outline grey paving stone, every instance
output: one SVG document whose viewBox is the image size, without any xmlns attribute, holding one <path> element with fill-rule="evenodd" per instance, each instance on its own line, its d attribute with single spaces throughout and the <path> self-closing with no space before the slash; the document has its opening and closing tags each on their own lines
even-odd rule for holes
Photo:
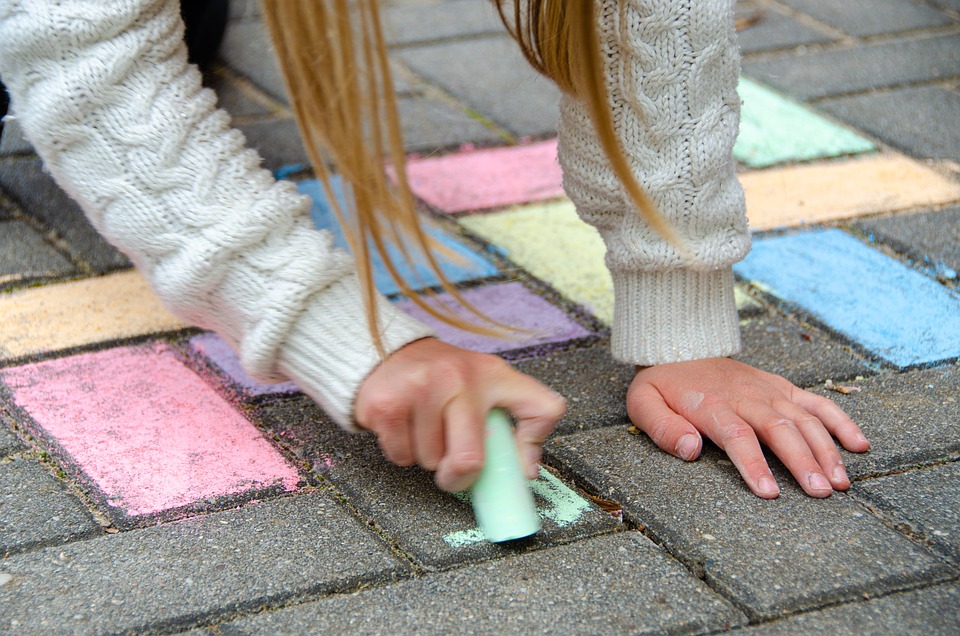
<svg viewBox="0 0 960 636">
<path fill-rule="evenodd" d="M 871 451 L 859 455 L 841 450 L 850 478 L 859 478 L 903 469 L 917 465 L 960 458 L 960 393 L 960 367 L 955 365 L 940 368 L 882 375 L 860 381 L 844 382 L 846 386 L 859 387 L 862 391 L 846 395 L 821 388 L 814 391 L 830 398 L 846 412 L 861 428 L 871 443 Z"/>
<path fill-rule="evenodd" d="M 449 0 L 445 2 L 419 5 L 404 3 L 382 9 L 382 16 L 387 44 L 393 46 L 425 42 L 436 40 L 490 34 L 504 33 L 505 29 L 492 2 L 475 2 L 471 0 Z"/>
<path fill-rule="evenodd" d="M 535 378 L 562 394 L 567 400 L 567 412 L 556 428 L 555 434 L 565 434 L 598 427 L 614 425 L 629 425 L 625 400 L 628 388 L 635 374 L 634 367 L 614 360 L 607 346 L 596 346 L 591 348 L 554 352 L 531 359 L 512 362 L 516 369 Z"/>
<path fill-rule="evenodd" d="M 886 596 L 881 598 L 858 602 L 800 615 L 776 622 L 736 631 L 737 635 L 764 636 L 808 634 L 847 634 L 861 636 L 886 636 L 892 634 L 904 634 L 940 636 L 955 636 L 957 632 L 957 608 L 960 604 L 960 585 L 949 584 Z"/>
<path fill-rule="evenodd" d="M 408 573 L 408 567 L 400 563 L 389 550 L 327 494 L 305 494 L 146 529 L 122 533 L 14 556 L 0 562 L 0 575 L 8 580 L 0 589 L 0 632 L 21 634 L 142 632 L 151 629 L 186 627 L 240 610 L 256 611 L 267 604 L 308 595 L 330 593 L 395 579 Z"/>
<path fill-rule="evenodd" d="M 81 210 L 56 184 L 43 170 L 41 162 L 34 158 L 0 158 L 0 188 L 18 204 L 23 212 L 36 218 L 60 236 L 73 262 L 84 264 L 96 274 L 130 266 L 129 262 L 122 254 L 103 239 L 86 219 Z"/>
<path fill-rule="evenodd" d="M 468 106 L 519 136 L 529 135 L 538 137 L 555 134 L 558 115 L 559 90 L 547 79 L 535 73 L 523 58 L 516 44 L 508 36 L 504 36 L 395 50 L 392 54 L 400 59 L 419 75 L 441 86 Z"/>
<path fill-rule="evenodd" d="M 833 35 L 802 23 L 774 7 L 754 1 L 742 1 L 737 3 L 735 14 L 738 19 L 745 20 L 752 18 L 756 20 L 738 30 L 738 39 L 741 51 L 745 54 L 799 46 L 809 44 L 829 42 L 835 39 Z"/>
<path fill-rule="evenodd" d="M 397 105 L 403 131 L 405 149 L 409 152 L 427 152 L 439 149 L 456 147 L 467 142 L 490 144 L 504 141 L 501 136 L 464 112 L 447 103 L 421 96 L 399 97 Z"/>
<path fill-rule="evenodd" d="M 933 4 L 941 8 L 951 10 L 960 14 L 960 0 L 930 0 Z"/>
<path fill-rule="evenodd" d="M 451 634 L 557 633 L 578 634 L 702 633 L 742 624 L 744 616 L 640 534 L 633 532 L 612 535 L 414 580 L 251 617 L 218 627 L 222 635 L 327 633 L 406 634 Z"/>
<path fill-rule="evenodd" d="M 219 53 L 220 57 L 228 66 L 283 103 L 289 104 L 285 86 L 279 68 L 266 26 L 260 19 L 232 21 L 228 23 Z"/>
<path fill-rule="evenodd" d="M 0 136 L 0 156 L 27 154 L 33 153 L 33 148 L 29 141 L 24 138 L 22 129 L 14 117 L 5 121 Z"/>
<path fill-rule="evenodd" d="M 75 271 L 74 266 L 39 234 L 23 221 L 0 221 L 0 284 L 42 277 L 64 276 Z"/>
<path fill-rule="evenodd" d="M 743 66 L 744 74 L 803 99 L 812 99 L 873 89 L 954 77 L 960 75 L 960 34 L 880 43 L 849 49 L 837 50 L 793 56 L 781 56 L 769 60 L 746 62 Z"/>
<path fill-rule="evenodd" d="M 533 537 L 508 544 L 491 544 L 484 541 L 477 530 L 471 507 L 464 497 L 443 492 L 435 486 L 432 475 L 417 467 L 403 468 L 391 464 L 384 458 L 373 434 L 350 434 L 339 429 L 308 398 L 299 397 L 260 407 L 259 418 L 329 482 L 398 548 L 406 553 L 425 570 L 434 571 L 574 540 L 620 528 L 619 522 L 565 487 L 552 492 L 566 496 L 563 509 L 554 501 L 537 496 L 538 510 L 546 515 L 541 532 Z"/>
<path fill-rule="evenodd" d="M 71 494 L 37 462 L 27 459 L 8 458 L 0 462 L 0 556 L 17 553 L 44 545 L 61 544 L 98 533 L 102 530 L 76 496 Z"/>
<path fill-rule="evenodd" d="M 12 431 L 8 430 L 4 424 L 0 423 L 0 459 L 23 448 L 23 446 L 19 441 Z"/>
<path fill-rule="evenodd" d="M 960 566 L 960 476 L 960 463 L 954 462 L 856 483 L 853 489 L 854 495 L 874 506 L 896 524 L 905 524 L 910 534 L 920 537 Z"/>
<path fill-rule="evenodd" d="M 956 123 L 960 118 L 960 93 L 937 86 L 920 87 L 878 92 L 824 100 L 816 104 L 819 108 L 891 145 L 917 157 L 926 158 L 948 158 L 960 161 L 960 130 Z"/>
<path fill-rule="evenodd" d="M 261 4 L 259 0 L 230 0 L 229 5 L 229 20 L 246 20 L 259 18 L 262 14 Z"/>
<path fill-rule="evenodd" d="M 281 167 L 296 164 L 309 164 L 309 158 L 302 144 L 298 128 L 294 119 L 289 118 L 254 121 L 236 127 L 246 136 L 247 146 L 258 151 L 263 159 L 263 167 L 269 170 L 274 171 Z"/>
<path fill-rule="evenodd" d="M 790 319 L 778 314 L 769 313 L 759 317 L 742 321 L 741 326 L 743 349 L 734 358 L 761 369 L 784 377 L 799 387 L 807 387 L 821 384 L 827 379 L 839 380 L 874 373 L 847 348 L 824 333 L 814 328 L 805 327 Z"/>
<path fill-rule="evenodd" d="M 928 268 L 934 276 L 942 276 L 946 278 L 956 278 L 960 269 L 960 206 L 937 211 L 910 215 L 900 215 L 863 220 L 856 223 L 857 229 L 867 233 L 881 243 L 889 245 L 914 261 L 923 268 Z"/>
<path fill-rule="evenodd" d="M 862 0 L 858 2 L 836 2 L 832 0 L 780 0 L 793 8 L 852 35 L 861 37 L 891 33 L 944 25 L 950 23 L 949 18 L 939 11 L 917 0 Z"/>
<path fill-rule="evenodd" d="M 261 103 L 246 93 L 241 86 L 229 76 L 229 70 L 219 73 L 211 73 L 206 80 L 208 86 L 217 93 L 219 107 L 224 109 L 234 118 L 241 118 L 260 117 L 270 114 L 270 110 Z"/>
<path fill-rule="evenodd" d="M 664 453 L 642 436 L 633 436 L 618 428 L 605 428 L 552 439 L 547 444 L 548 457 L 602 496 L 621 503 L 626 518 L 643 526 L 674 555 L 704 576 L 706 581 L 743 609 L 753 620 L 768 619 L 792 612 L 913 586 L 920 582 L 936 582 L 955 576 L 949 566 L 876 519 L 846 495 L 836 493 L 825 501 L 807 497 L 780 467 L 774 467 L 782 492 L 777 500 L 763 500 L 750 493 L 734 467 L 714 446 L 707 447 L 699 460 L 688 464 Z"/>
</svg>

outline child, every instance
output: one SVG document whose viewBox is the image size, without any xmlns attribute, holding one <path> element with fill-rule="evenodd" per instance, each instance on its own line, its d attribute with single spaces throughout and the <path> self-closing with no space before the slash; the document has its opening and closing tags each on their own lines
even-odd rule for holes
<svg viewBox="0 0 960 636">
<path fill-rule="evenodd" d="M 236 348 L 246 369 L 263 381 L 291 378 L 344 427 L 373 429 L 390 461 L 435 470 L 438 486 L 455 492 L 471 484 L 482 464 L 482 423 L 488 409 L 502 405 L 518 419 L 517 437 L 530 474 L 535 476 L 540 446 L 564 411 L 563 398 L 494 357 L 458 349 L 432 338 L 429 330 L 371 292 L 365 238 L 391 235 L 375 210 L 397 212 L 397 224 L 416 237 L 408 191 L 401 187 L 399 199 L 383 185 L 380 155 L 389 147 L 399 167 L 396 138 L 365 151 L 352 141 L 363 135 L 350 93 L 357 85 L 355 69 L 342 59 L 363 38 L 359 61 L 376 70 L 385 64 L 373 1 L 360 0 L 361 34 L 344 18 L 345 0 L 301 2 L 278 0 L 264 4 L 302 129 L 320 177 L 327 177 L 320 154 L 328 150 L 357 195 L 359 278 L 348 256 L 333 249 L 328 234 L 313 229 L 304 197 L 260 168 L 258 155 L 246 149 L 186 58 L 181 20 L 175 0 L 0 0 L 0 72 L 28 137 L 62 187 L 80 203 L 97 229 L 130 256 L 171 310 L 194 324 L 217 331 Z M 823 497 L 850 486 L 832 436 L 853 452 L 869 447 L 858 428 L 830 401 L 792 386 L 785 380 L 725 358 L 740 346 L 730 267 L 750 246 L 731 154 L 740 104 L 735 91 L 738 69 L 731 1 L 607 0 L 545 3 L 529 1 L 530 14 L 514 14 L 515 34 L 532 62 L 564 88 L 559 140 L 566 188 L 585 220 L 595 225 L 606 240 L 616 296 L 612 352 L 639 369 L 627 397 L 629 415 L 663 450 L 689 461 L 698 457 L 704 433 L 726 451 L 754 493 L 774 498 L 779 492 L 760 450 L 760 442 L 774 450 L 810 496 Z M 389 108 L 366 112 L 396 128 L 389 92 L 372 91 L 367 97 Z M 331 83 L 311 81 L 311 68 L 329 76 Z"/>
</svg>

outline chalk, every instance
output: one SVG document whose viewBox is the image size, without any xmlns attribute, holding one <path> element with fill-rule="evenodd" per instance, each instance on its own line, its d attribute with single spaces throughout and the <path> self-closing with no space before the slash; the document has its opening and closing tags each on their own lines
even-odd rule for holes
<svg viewBox="0 0 960 636">
<path fill-rule="evenodd" d="M 492 409 L 487 418 L 485 441 L 485 463 L 480 475 L 470 491 L 476 519 L 486 539 L 492 543 L 499 543 L 533 535 L 540 530 L 540 522 L 535 507 L 533 496 L 524 472 L 514 438 L 512 426 L 505 412 L 500 409 Z"/>
</svg>

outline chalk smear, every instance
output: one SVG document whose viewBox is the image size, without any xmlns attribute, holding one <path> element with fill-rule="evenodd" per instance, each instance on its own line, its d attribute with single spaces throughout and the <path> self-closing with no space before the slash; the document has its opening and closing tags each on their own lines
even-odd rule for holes
<svg viewBox="0 0 960 636">
<path fill-rule="evenodd" d="M 705 397 L 703 393 L 691 391 L 684 394 L 681 401 L 684 410 L 690 412 L 695 412 L 701 405 Z"/>
</svg>

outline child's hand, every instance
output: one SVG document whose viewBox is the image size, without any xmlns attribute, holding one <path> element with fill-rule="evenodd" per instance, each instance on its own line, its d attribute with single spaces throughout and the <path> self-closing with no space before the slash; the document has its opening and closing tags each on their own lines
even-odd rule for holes
<svg viewBox="0 0 960 636">
<path fill-rule="evenodd" d="M 356 404 L 356 419 L 361 427 L 374 431 L 387 458 L 402 467 L 417 464 L 436 473 L 436 483 L 445 490 L 455 492 L 469 487 L 479 474 L 484 462 L 483 435 L 487 412 L 494 407 L 503 407 L 517 419 L 516 435 L 529 478 L 536 478 L 542 444 L 566 409 L 563 397 L 533 379 L 514 370 L 499 357 L 463 350 L 431 338 L 413 342 L 395 352 L 376 368 L 360 387 Z"/>
<path fill-rule="evenodd" d="M 695 459 L 700 453 L 703 433 L 725 451 L 753 492 L 763 498 L 774 498 L 780 493 L 762 453 L 760 443 L 769 447 L 792 473 L 806 493 L 815 497 L 828 497 L 833 489 L 846 490 L 850 484 L 833 438 L 838 438 L 846 450 L 864 453 L 871 446 L 860 430 L 841 409 L 828 399 L 797 388 L 785 379 L 730 359 L 719 358 L 667 364 L 639 369 L 627 395 L 627 412 L 635 425 L 647 433 L 660 448 L 687 461 Z"/>
</svg>

